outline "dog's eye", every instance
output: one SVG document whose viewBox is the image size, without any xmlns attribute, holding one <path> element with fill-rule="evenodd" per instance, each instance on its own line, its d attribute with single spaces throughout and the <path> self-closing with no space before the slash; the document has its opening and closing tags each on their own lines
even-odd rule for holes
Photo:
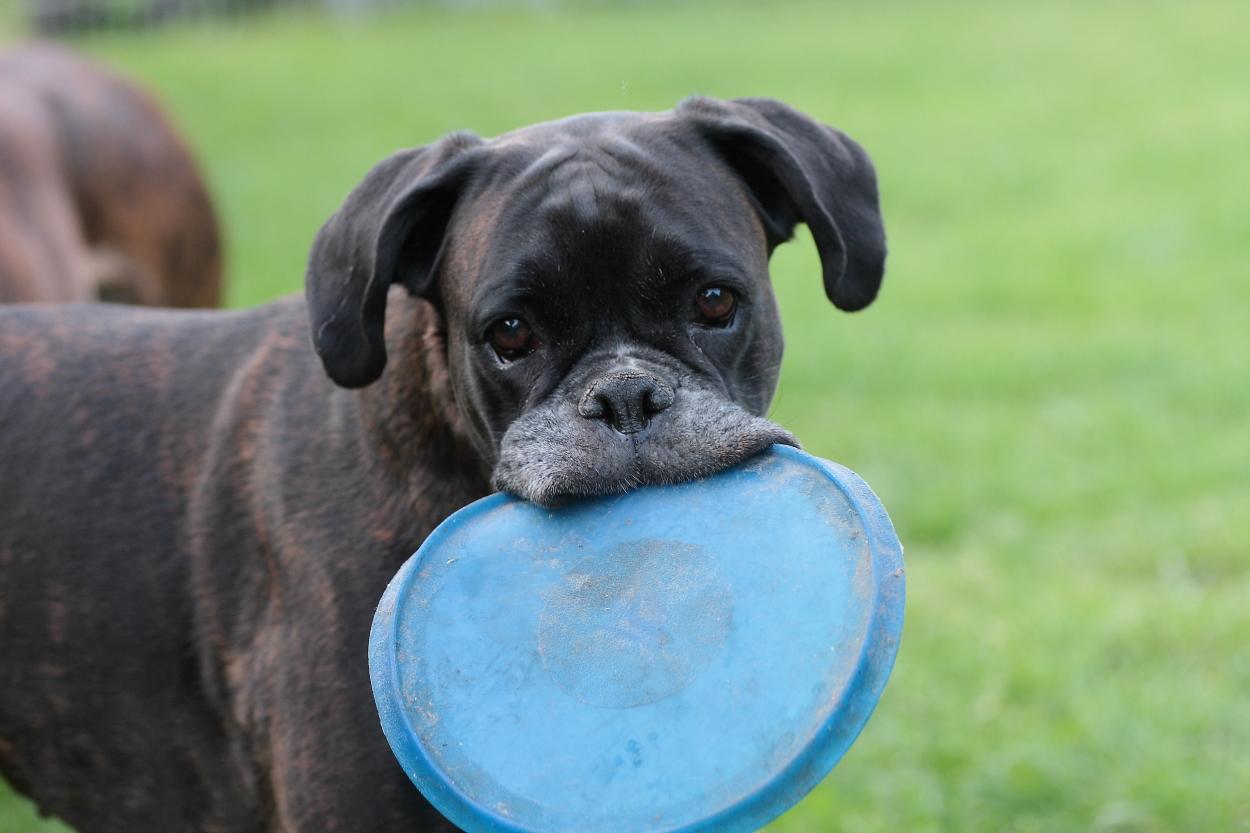
<svg viewBox="0 0 1250 833">
<path fill-rule="evenodd" d="M 692 316 L 695 323 L 710 327 L 727 327 L 732 323 L 738 300 L 736 294 L 729 288 L 717 286 L 703 288 L 696 294 L 694 310 Z"/>
<path fill-rule="evenodd" d="M 523 357 L 534 349 L 534 339 L 532 331 L 528 324 L 523 320 L 518 318 L 505 318 L 497 321 L 492 325 L 489 338 L 492 346 L 499 357 L 504 361 L 512 361 Z"/>
</svg>

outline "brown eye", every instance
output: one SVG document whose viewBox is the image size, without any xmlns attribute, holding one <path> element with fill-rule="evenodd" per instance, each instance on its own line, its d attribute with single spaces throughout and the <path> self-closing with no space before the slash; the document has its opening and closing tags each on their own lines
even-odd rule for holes
<svg viewBox="0 0 1250 833">
<path fill-rule="evenodd" d="M 533 350 L 534 346 L 533 334 L 528 324 L 524 320 L 517 318 L 505 318 L 497 321 L 493 324 L 490 333 L 490 341 L 498 356 L 505 361 L 512 361 L 523 357 Z"/>
<path fill-rule="evenodd" d="M 732 290 L 725 287 L 714 286 L 702 289 L 696 294 L 694 316 L 695 322 L 705 326 L 714 327 L 728 327 L 732 322 L 737 305 L 737 296 Z"/>
</svg>

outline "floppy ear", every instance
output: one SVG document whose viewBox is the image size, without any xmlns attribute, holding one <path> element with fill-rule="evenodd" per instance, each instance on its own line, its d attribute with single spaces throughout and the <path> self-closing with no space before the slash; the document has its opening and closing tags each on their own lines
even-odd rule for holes
<svg viewBox="0 0 1250 833">
<path fill-rule="evenodd" d="M 305 289 L 314 346 L 329 377 L 343 388 L 364 387 L 379 378 L 387 362 L 383 329 L 388 286 L 397 282 L 415 296 L 430 297 L 446 228 L 461 191 L 473 168 L 473 154 L 466 151 L 483 143 L 475 135 L 459 133 L 428 146 L 394 153 L 372 169 L 318 232 L 312 245 L 306 275 Z"/>
<path fill-rule="evenodd" d="M 840 309 L 854 312 L 873 302 L 883 277 L 886 246 L 873 164 L 863 149 L 847 136 L 773 99 L 749 98 L 726 101 L 695 97 L 683 101 L 675 113 L 690 120 L 748 186 L 765 227 L 770 253 L 775 246 L 791 238 L 797 221 L 807 223 L 820 254 L 826 295 Z"/>
</svg>

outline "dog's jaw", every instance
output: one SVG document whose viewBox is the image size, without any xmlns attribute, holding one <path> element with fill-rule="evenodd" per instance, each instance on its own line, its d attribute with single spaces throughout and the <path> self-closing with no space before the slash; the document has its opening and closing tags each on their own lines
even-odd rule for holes
<svg viewBox="0 0 1250 833">
<path fill-rule="evenodd" d="M 503 437 L 499 459 L 492 476 L 492 486 L 552 509 L 574 498 L 619 493 L 643 485 L 674 483 L 708 476 L 756 455 L 775 443 L 799 447 L 799 442 L 785 429 L 748 411 L 710 390 L 694 387 L 677 387 L 674 402 L 644 431 L 623 434 L 604 422 L 579 415 L 575 398 L 558 398 L 554 404 L 532 410 L 511 424 Z"/>
</svg>

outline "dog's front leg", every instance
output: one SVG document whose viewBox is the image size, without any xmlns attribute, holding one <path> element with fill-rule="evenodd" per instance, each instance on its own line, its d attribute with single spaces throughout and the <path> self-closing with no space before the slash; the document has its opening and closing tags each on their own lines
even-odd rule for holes
<svg viewBox="0 0 1250 833">
<path fill-rule="evenodd" d="M 265 686 L 269 765 L 268 778 L 275 818 L 270 829 L 293 833 L 332 831 L 340 833 L 453 833 L 458 830 L 429 805 L 404 774 L 383 736 L 368 681 L 366 654 L 367 634 L 359 622 L 342 623 L 280 635 L 265 652 L 296 659 Z"/>
</svg>

